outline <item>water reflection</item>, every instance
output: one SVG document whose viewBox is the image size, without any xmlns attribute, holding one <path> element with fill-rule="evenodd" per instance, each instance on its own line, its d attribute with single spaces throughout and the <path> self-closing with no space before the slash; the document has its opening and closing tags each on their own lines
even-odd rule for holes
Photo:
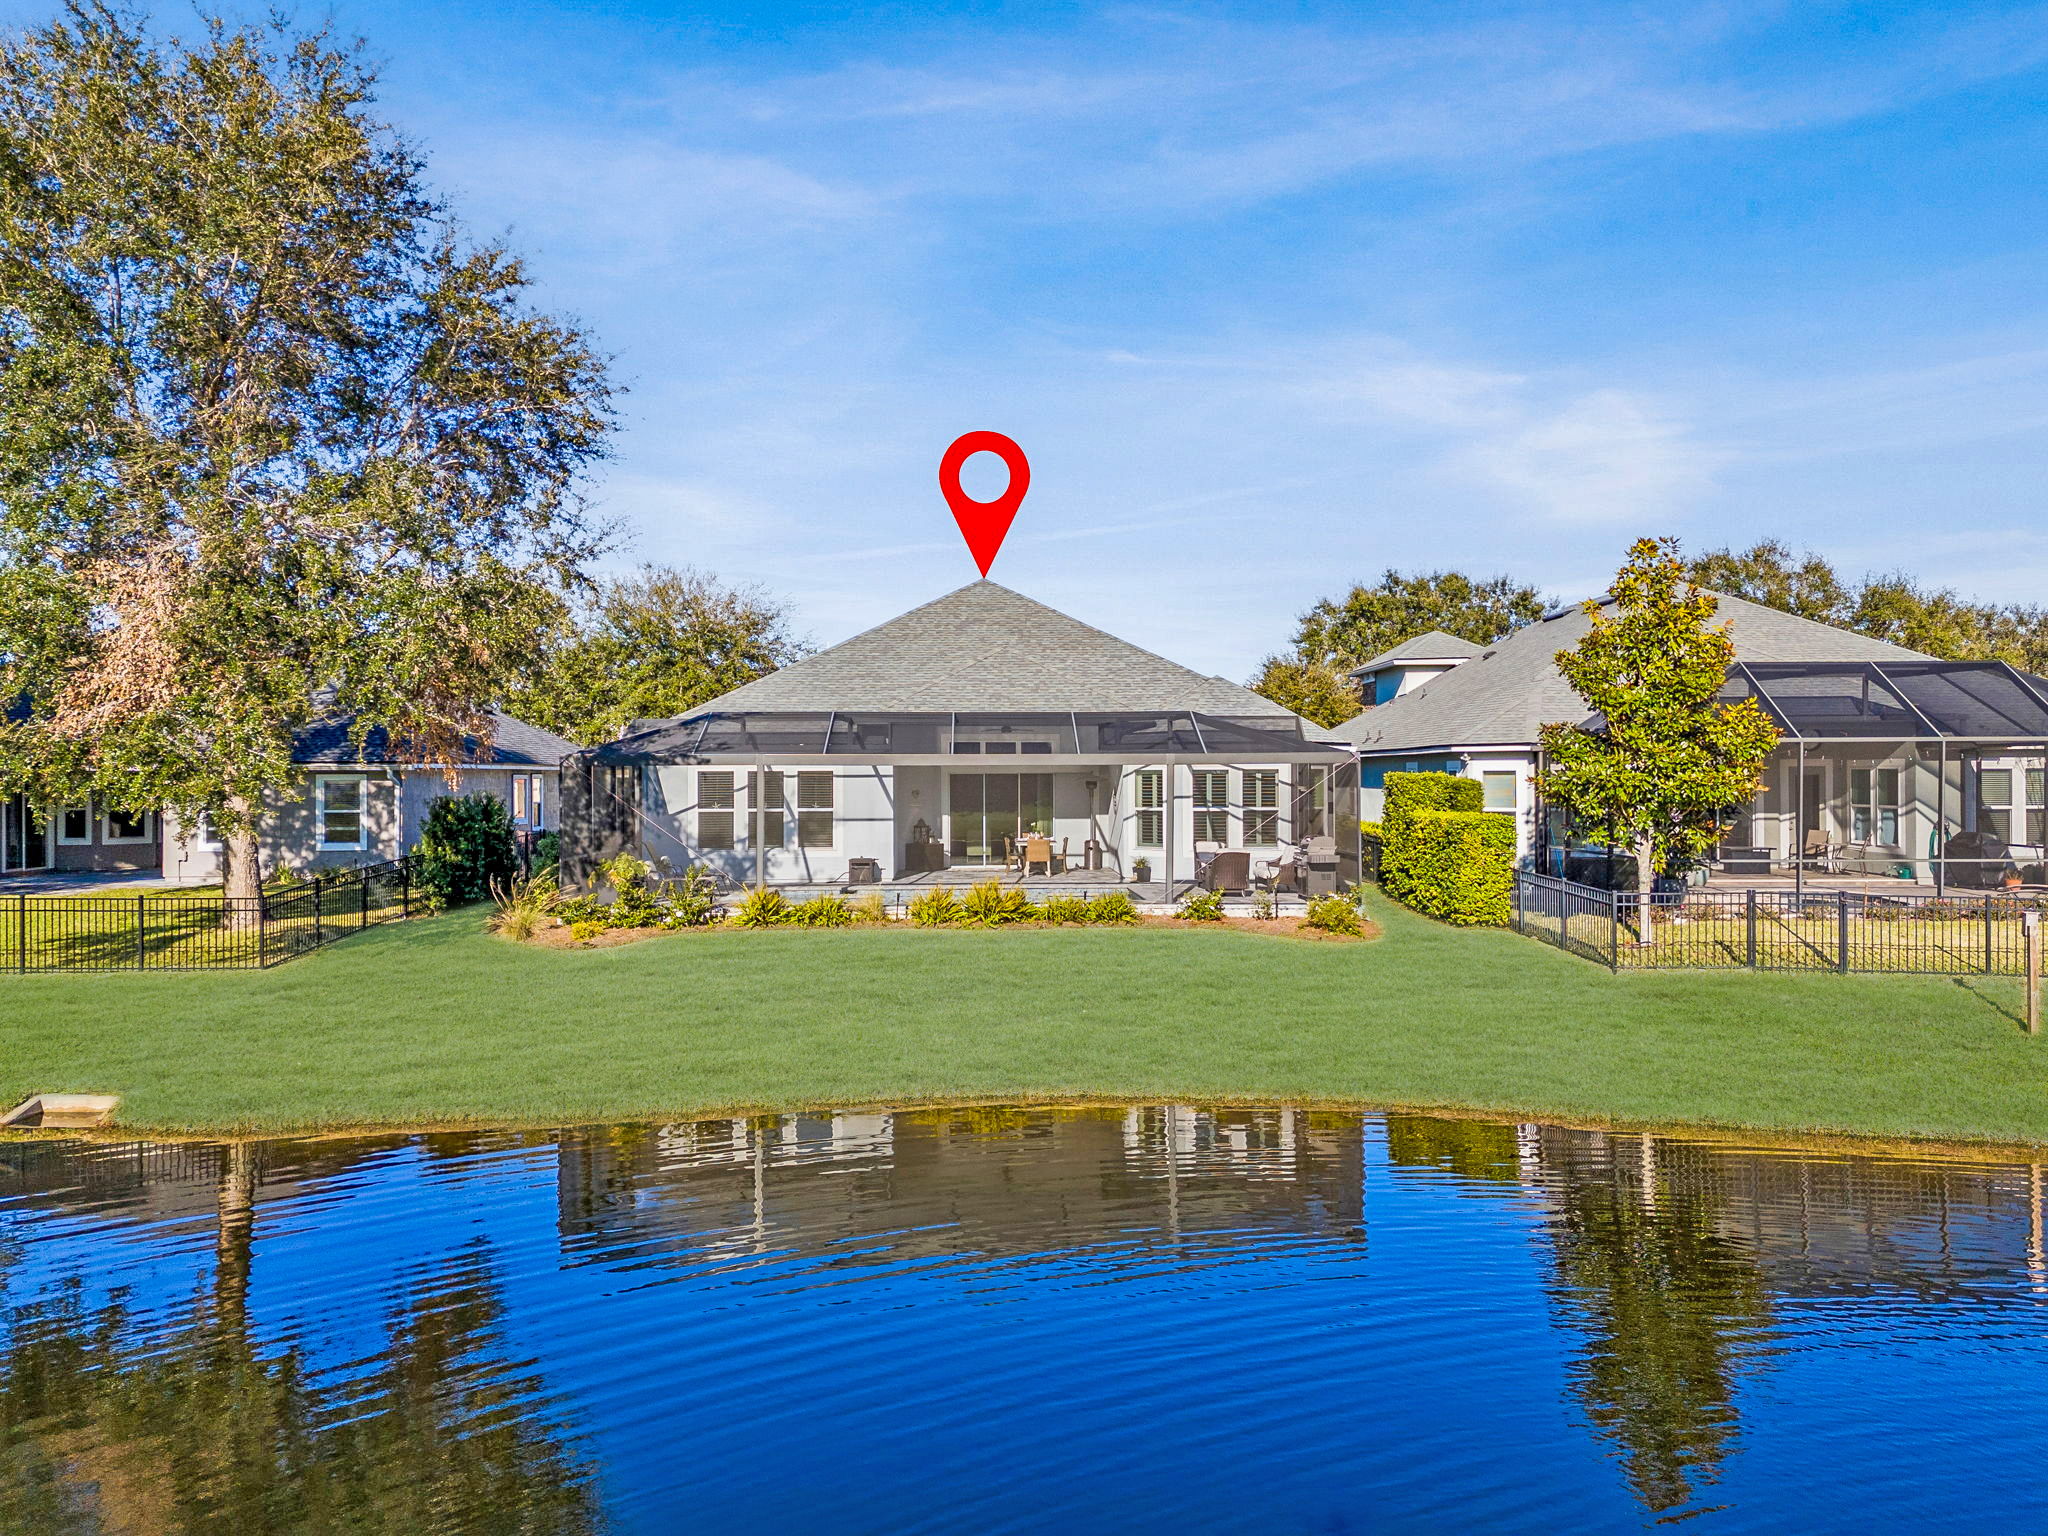
<svg viewBox="0 0 2048 1536">
<path fill-rule="evenodd" d="M 1816 1154 L 1422 1116 L 1144 1106 L 1072 1112 L 989 1109 L 175 1147 L 37 1142 L 0 1145 L 0 1531 L 676 1531 L 725 1522 L 829 1514 L 836 1530 L 1424 1529 L 1443 1523 L 1621 1529 L 1687 1516 L 1730 1530 L 1960 1523 L 1982 1509 L 2048 1518 L 2026 1468 L 2048 1436 L 2010 1408 L 2048 1362 L 2039 1168 Z"/>
</svg>

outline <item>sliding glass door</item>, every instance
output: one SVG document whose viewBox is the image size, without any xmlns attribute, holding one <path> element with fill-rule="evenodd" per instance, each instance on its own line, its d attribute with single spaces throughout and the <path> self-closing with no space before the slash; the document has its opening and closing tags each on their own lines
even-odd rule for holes
<svg viewBox="0 0 2048 1536">
<path fill-rule="evenodd" d="M 47 828 L 43 818 L 23 797 L 13 797 L 0 806 L 0 870 L 39 870 L 49 868 L 49 854 Z"/>
<path fill-rule="evenodd" d="M 954 863 L 1002 864 L 1014 840 L 1027 832 L 1050 836 L 1052 824 L 1052 774 L 962 773 L 950 774 L 949 811 L 949 853 Z"/>
</svg>

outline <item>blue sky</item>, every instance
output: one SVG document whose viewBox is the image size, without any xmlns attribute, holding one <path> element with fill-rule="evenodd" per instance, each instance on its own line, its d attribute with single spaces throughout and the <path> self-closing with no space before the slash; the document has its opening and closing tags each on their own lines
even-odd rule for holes
<svg viewBox="0 0 2048 1536">
<path fill-rule="evenodd" d="M 594 489 L 634 540 L 625 557 L 694 564 L 786 594 L 816 639 L 835 640 L 974 576 L 934 483 L 944 444 L 969 428 L 1007 431 L 1031 454 L 1035 482 L 994 576 L 1203 670 L 1244 677 L 1311 600 L 1388 566 L 1507 570 L 1571 595 L 1599 587 L 1632 536 L 1674 532 L 1696 546 L 1772 535 L 1825 551 L 1851 572 L 1899 568 L 1989 599 L 2048 600 L 2047 457 L 2048 7 L 2003 5 L 676 5 L 343 1 L 328 13 L 385 62 L 384 110 L 420 143 L 469 224 L 529 253 L 543 301 L 588 323 L 632 389 L 616 458 Z"/>
</svg>

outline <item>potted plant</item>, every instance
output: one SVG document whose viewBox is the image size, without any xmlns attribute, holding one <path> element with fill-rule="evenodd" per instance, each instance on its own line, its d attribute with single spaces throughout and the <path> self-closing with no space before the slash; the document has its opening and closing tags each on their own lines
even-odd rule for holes
<svg viewBox="0 0 2048 1536">
<path fill-rule="evenodd" d="M 1144 857 L 1138 857 L 1133 863 L 1132 883 L 1144 884 L 1150 882 L 1151 876 L 1151 861 Z"/>
</svg>

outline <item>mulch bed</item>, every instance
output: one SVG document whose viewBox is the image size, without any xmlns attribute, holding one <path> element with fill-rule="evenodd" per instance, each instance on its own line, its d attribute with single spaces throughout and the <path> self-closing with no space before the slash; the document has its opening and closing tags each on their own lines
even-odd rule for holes
<svg viewBox="0 0 2048 1536">
<path fill-rule="evenodd" d="M 1136 926 L 1190 930 L 1237 931 L 1261 936 L 1325 943 L 1352 944 L 1379 937 L 1379 929 L 1367 921 L 1362 935 L 1338 935 L 1306 927 L 1300 916 L 1282 916 L 1266 919 L 1229 915 L 1216 922 L 1189 922 L 1170 916 L 1141 914 Z M 609 929 L 584 942 L 574 938 L 565 924 L 547 928 L 526 942 L 545 948 L 563 949 L 616 947 L 658 937 L 735 931 L 723 923 L 699 928 L 673 929 L 653 928 Z M 1057 927 L 1086 927 L 1092 925 L 1056 925 L 1041 923 L 1000 924 L 1002 929 L 1045 930 Z M 892 930 L 910 930 L 914 927 L 906 921 L 893 921 L 886 925 L 867 925 Z M 787 931 L 848 931 L 844 930 L 794 930 Z M 914 930 L 935 932 L 960 930 Z"/>
</svg>

